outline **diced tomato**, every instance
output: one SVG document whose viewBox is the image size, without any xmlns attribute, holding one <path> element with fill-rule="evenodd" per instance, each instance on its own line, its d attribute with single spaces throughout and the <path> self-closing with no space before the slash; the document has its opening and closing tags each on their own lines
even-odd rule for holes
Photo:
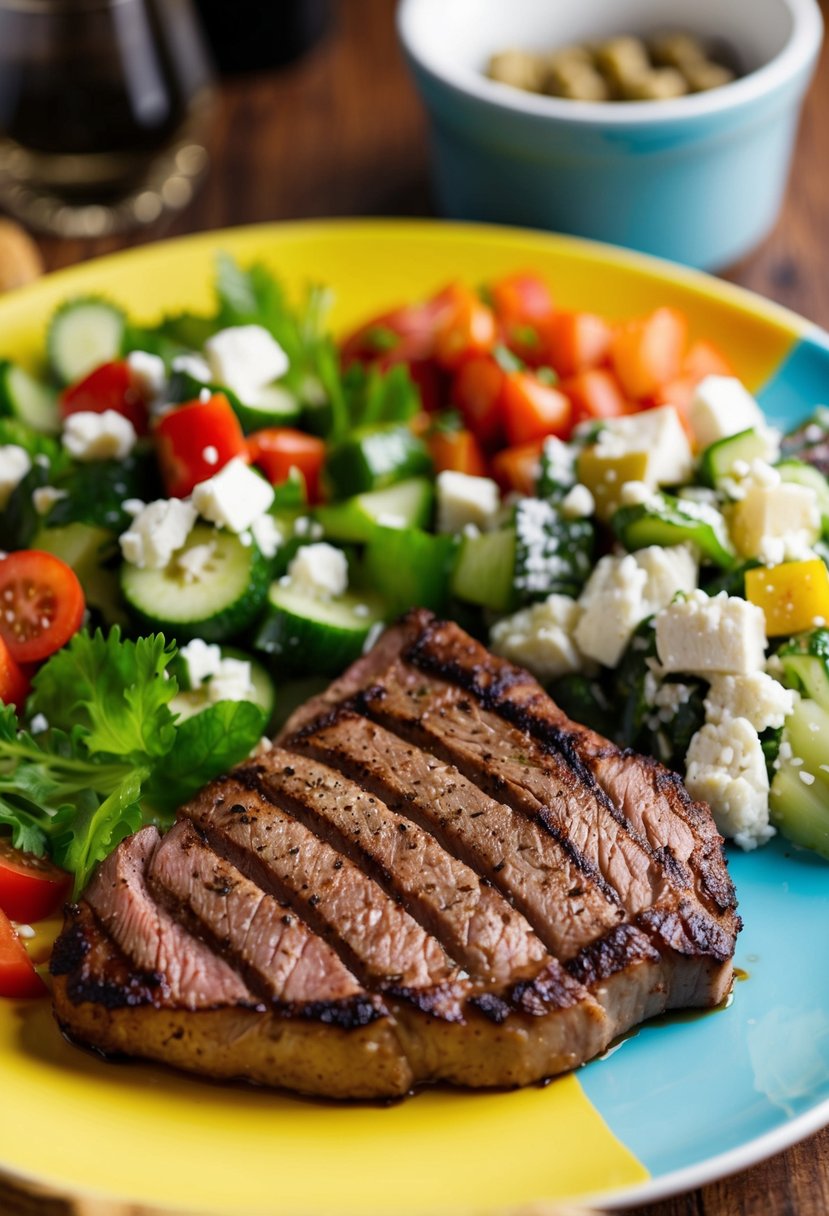
<svg viewBox="0 0 829 1216">
<path fill-rule="evenodd" d="M 593 368 L 582 371 L 561 384 L 561 389 L 569 398 L 574 408 L 574 424 L 590 419 L 615 418 L 631 411 L 617 379 L 610 371 L 600 368 Z"/>
<path fill-rule="evenodd" d="M 118 360 L 98 367 L 81 380 L 65 389 L 60 398 L 61 413 L 64 418 L 79 412 L 101 413 L 112 410 L 126 417 L 132 424 L 138 434 L 146 434 L 148 427 L 148 405 L 134 384 L 134 378 L 127 360 Z"/>
<path fill-rule="evenodd" d="M 556 387 L 546 384 L 531 372 L 514 372 L 507 376 L 504 388 L 504 413 L 506 434 L 510 446 L 519 446 L 549 435 L 556 435 L 562 438 L 568 436 L 572 428 L 573 408 L 569 398 Z"/>
<path fill-rule="evenodd" d="M 40 920 L 54 912 L 66 897 L 71 883 L 71 876 L 48 861 L 12 848 L 8 841 L 0 838 L 0 910 L 14 921 L 30 923 Z"/>
<path fill-rule="evenodd" d="M 47 995 L 47 989 L 37 974 L 21 940 L 15 931 L 8 917 L 0 910 L 0 997 L 23 999 L 41 997 Z"/>
<path fill-rule="evenodd" d="M 448 307 L 442 318 L 436 335 L 435 352 L 438 363 L 449 369 L 456 369 L 464 360 L 472 355 L 490 350 L 497 338 L 497 327 L 494 313 L 473 290 L 457 283 L 448 290 Z"/>
<path fill-rule="evenodd" d="M 478 443 L 471 431 L 464 429 L 453 431 L 435 431 L 428 437 L 427 442 L 436 472 L 455 471 L 476 476 L 485 476 L 487 472 L 486 460 Z"/>
<path fill-rule="evenodd" d="M 276 485 L 286 480 L 292 468 L 296 468 L 304 477 L 309 504 L 314 504 L 320 500 L 320 476 L 326 453 L 326 445 L 322 439 L 291 428 L 270 428 L 255 432 L 248 437 L 248 449 L 251 461 L 264 472 L 271 484 Z"/>
<path fill-rule="evenodd" d="M 540 440 L 515 447 L 506 448 L 496 454 L 492 459 L 491 465 L 493 477 L 504 492 L 513 491 L 525 496 L 534 494 L 539 472 L 540 459 L 543 441 Z"/>
<path fill-rule="evenodd" d="M 628 398 L 643 400 L 653 396 L 664 384 L 676 378 L 679 373 L 687 337 L 687 321 L 683 314 L 669 307 L 660 307 L 646 317 L 624 322 L 615 330 L 610 347 L 610 362 Z"/>
<path fill-rule="evenodd" d="M 233 458 L 249 461 L 248 449 L 241 425 L 226 396 L 217 392 L 207 401 L 195 400 L 172 409 L 159 420 L 154 431 L 158 459 L 167 493 L 173 497 L 187 497 L 196 485 L 214 475 Z"/>
<path fill-rule="evenodd" d="M 493 307 L 499 320 L 515 324 L 535 324 L 548 318 L 554 312 L 554 302 L 548 286 L 545 281 L 532 271 L 520 271 L 506 276 L 489 285 L 489 292 Z"/>
<path fill-rule="evenodd" d="M 682 362 L 682 374 L 693 380 L 697 383 L 706 376 L 713 375 L 734 376 L 734 369 L 730 362 L 722 352 L 710 341 L 703 339 L 692 342 Z"/>
<path fill-rule="evenodd" d="M 586 312 L 559 312 L 552 316 L 541 331 L 542 345 L 547 360 L 562 378 L 568 378 L 584 370 L 598 366 L 606 360 L 613 332 L 610 325 L 602 316 Z"/>
<path fill-rule="evenodd" d="M 488 353 L 470 357 L 461 364 L 456 373 L 452 384 L 451 403 L 463 416 L 466 426 L 483 446 L 489 448 L 500 446 L 504 437 L 504 388 L 507 375 L 494 357 Z"/>
<path fill-rule="evenodd" d="M 15 663 L 40 662 L 62 646 L 80 629 L 85 608 L 84 594 L 77 577 L 70 567 L 52 554 L 34 550 L 19 550 L 0 559 L 0 633 Z"/>
<path fill-rule="evenodd" d="M 13 658 L 6 643 L 0 635 L 0 703 L 7 705 L 14 705 L 18 712 L 22 712 L 30 687 L 30 678 L 23 669 Z"/>
</svg>

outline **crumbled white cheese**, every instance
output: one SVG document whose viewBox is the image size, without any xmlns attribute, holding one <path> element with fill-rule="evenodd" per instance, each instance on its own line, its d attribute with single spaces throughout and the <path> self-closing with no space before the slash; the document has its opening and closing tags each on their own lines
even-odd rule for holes
<svg viewBox="0 0 829 1216">
<path fill-rule="evenodd" d="M 638 480 L 632 480 L 622 484 L 619 493 L 619 503 L 626 506 L 644 505 L 654 498 L 654 489 L 645 482 Z"/>
<path fill-rule="evenodd" d="M 227 657 L 222 659 L 218 670 L 211 678 L 208 685 L 210 700 L 214 702 L 223 701 L 240 701 L 252 699 L 254 692 L 251 676 L 251 663 L 247 660 Z"/>
<path fill-rule="evenodd" d="M 129 353 L 126 360 L 130 370 L 133 384 L 141 397 L 147 402 L 153 402 L 164 398 L 167 386 L 167 376 L 164 360 L 158 356 L 141 350 Z"/>
<path fill-rule="evenodd" d="M 795 702 L 795 693 L 761 670 L 745 675 L 716 674 L 712 676 L 705 704 L 707 721 L 716 724 L 735 718 L 745 718 L 758 733 L 766 729 L 782 727 L 787 716 L 792 712 Z"/>
<path fill-rule="evenodd" d="M 186 664 L 190 689 L 194 693 L 202 692 L 205 705 L 223 701 L 253 700 L 254 693 L 251 664 L 249 660 L 227 657 L 223 658 L 219 645 L 207 643 L 197 637 L 180 649 L 179 654 Z"/>
<path fill-rule="evenodd" d="M 222 330 L 211 336 L 205 344 L 204 353 L 213 380 L 232 390 L 245 402 L 254 402 L 259 391 L 288 371 L 289 361 L 283 349 L 266 329 L 257 325 L 245 325 Z"/>
<path fill-rule="evenodd" d="M 572 485 L 576 479 L 576 449 L 573 445 L 566 443 L 554 436 L 544 439 L 543 450 L 543 458 L 550 480 L 561 486 Z"/>
<path fill-rule="evenodd" d="M 180 372 L 203 384 L 209 383 L 212 379 L 210 367 L 204 358 L 195 354 L 183 354 L 173 358 L 171 368 L 173 372 Z"/>
<path fill-rule="evenodd" d="M 821 517 L 816 493 L 811 487 L 779 481 L 775 484 L 766 485 L 751 483 L 733 509 L 731 517 L 731 535 L 738 550 L 746 557 L 758 557 L 772 565 L 786 560 L 802 560 L 811 553 L 811 547 L 821 534 Z"/>
<path fill-rule="evenodd" d="M 697 386 L 689 408 L 689 420 L 699 447 L 704 448 L 717 441 L 749 429 L 763 429 L 766 425 L 765 418 L 755 399 L 737 378 L 712 374 L 704 378 Z"/>
<path fill-rule="evenodd" d="M 264 513 L 251 523 L 251 531 L 257 546 L 265 558 L 272 558 L 283 543 L 284 539 L 283 533 L 272 515 Z"/>
<path fill-rule="evenodd" d="M 490 631 L 490 646 L 495 653 L 530 670 L 539 680 L 546 681 L 565 674 L 581 670 L 584 661 L 572 636 L 580 615 L 578 603 L 568 596 L 552 594 L 544 601 L 530 606 L 496 623 Z"/>
<path fill-rule="evenodd" d="M 689 546 L 666 547 L 652 546 L 630 554 L 602 557 L 591 575 L 579 599 L 581 615 L 574 633 L 575 641 L 583 654 L 608 667 L 617 665 L 637 625 L 670 602 L 677 592 L 690 592 L 697 586 L 697 566 Z"/>
<path fill-rule="evenodd" d="M 124 560 L 141 568 L 162 569 L 168 564 L 174 553 L 184 546 L 197 518 L 197 513 L 189 501 L 181 499 L 156 500 L 146 506 L 133 518 L 130 528 L 120 536 L 119 541 Z"/>
<path fill-rule="evenodd" d="M 179 655 L 187 667 L 190 689 L 197 690 L 209 679 L 218 672 L 221 661 L 221 650 L 217 644 L 210 644 L 199 638 L 195 638 L 179 649 Z"/>
<path fill-rule="evenodd" d="M 38 734 L 43 733 L 49 729 L 49 723 L 45 716 L 41 713 L 37 713 L 32 718 L 29 725 L 30 734 Z"/>
<path fill-rule="evenodd" d="M 196 545 L 181 551 L 176 558 L 176 566 L 182 571 L 185 582 L 192 583 L 202 581 L 210 570 L 210 564 L 214 555 L 216 547 L 215 542 L 210 541 L 204 544 Z"/>
<path fill-rule="evenodd" d="M 665 607 L 656 616 L 656 644 L 659 661 L 666 672 L 697 674 L 705 677 L 713 673 L 747 674 L 764 668 L 766 642 L 764 613 L 761 608 L 739 597 L 728 597 L 724 592 L 715 597 L 708 597 L 703 591 L 698 591 Z"/>
<path fill-rule="evenodd" d="M 710 805 L 717 827 L 725 836 L 732 837 L 741 848 L 751 850 L 765 843 L 776 833 L 769 822 L 769 784 L 765 758 L 757 731 L 746 718 L 736 717 L 718 724 L 707 723 L 693 736 L 686 757 L 686 786 L 693 797 Z"/>
<path fill-rule="evenodd" d="M 573 519 L 591 517 L 595 512 L 595 500 L 589 488 L 581 483 L 572 487 L 561 501 L 561 510 L 565 517 Z"/>
<path fill-rule="evenodd" d="M 484 530 L 493 525 L 500 507 L 500 496 L 497 484 L 489 478 L 470 475 L 454 471 L 442 471 L 436 479 L 437 505 L 437 530 L 442 533 L 459 533 L 468 524 L 474 524 Z"/>
<path fill-rule="evenodd" d="M 691 479 L 693 463 L 690 445 L 674 406 L 667 405 L 632 415 L 608 419 L 597 439 L 597 453 L 617 457 L 643 452 L 648 455 L 647 470 L 643 478 L 650 486 L 663 485 L 676 485 Z"/>
<path fill-rule="evenodd" d="M 208 520 L 238 534 L 251 526 L 255 520 L 268 511 L 274 500 L 274 491 L 272 486 L 238 457 L 228 462 L 218 473 L 195 486 L 192 495 L 193 504 L 198 513 Z"/>
<path fill-rule="evenodd" d="M 77 460 L 84 462 L 113 459 L 122 460 L 132 451 L 138 437 L 130 420 L 114 410 L 106 410 L 101 413 L 83 411 L 70 415 L 65 420 L 62 438 L 63 447 Z"/>
<path fill-rule="evenodd" d="M 348 584 L 348 566 L 346 556 L 342 551 L 327 543 L 317 543 L 301 547 L 288 567 L 287 576 L 290 585 L 314 598 L 329 598 L 341 595 L 346 591 Z"/>
<path fill-rule="evenodd" d="M 67 497 L 67 491 L 58 489 L 52 486 L 43 486 L 35 489 L 32 494 L 32 501 L 38 515 L 44 516 L 48 514 L 56 503 Z"/>
<path fill-rule="evenodd" d="M 661 723 L 668 723 L 674 718 L 683 705 L 687 703 L 693 692 L 692 686 L 679 682 L 666 681 L 659 684 L 649 697 L 646 684 L 646 698 L 648 702 L 656 711 L 657 720 Z"/>
<path fill-rule="evenodd" d="M 32 466 L 31 460 L 26 450 L 17 445 L 1 445 L 0 450 L 0 509 L 5 508 L 13 492 L 30 471 Z"/>
</svg>

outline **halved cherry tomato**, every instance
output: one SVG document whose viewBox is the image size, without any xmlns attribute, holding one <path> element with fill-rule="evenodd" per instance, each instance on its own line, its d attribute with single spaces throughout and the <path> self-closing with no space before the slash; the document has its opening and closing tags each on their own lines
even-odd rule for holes
<svg viewBox="0 0 829 1216">
<path fill-rule="evenodd" d="M 562 383 L 560 388 L 570 399 L 573 405 L 575 423 L 590 419 L 597 419 L 617 417 L 631 412 L 618 381 L 610 370 L 599 368 L 585 369 Z"/>
<path fill-rule="evenodd" d="M 514 491 L 527 497 L 534 494 L 538 478 L 540 459 L 543 443 L 542 439 L 531 443 L 503 449 L 494 456 L 491 463 L 493 477 L 504 492 Z"/>
<path fill-rule="evenodd" d="M 538 275 L 531 271 L 519 271 L 503 277 L 489 285 L 489 292 L 494 310 L 499 320 L 510 325 L 534 325 L 550 317 L 554 310 L 554 302 L 548 286 Z"/>
<path fill-rule="evenodd" d="M 0 839 L 0 910 L 14 921 L 30 923 L 43 919 L 55 911 L 67 895 L 71 881 L 71 876 L 48 861 L 13 848 L 7 840 Z"/>
<path fill-rule="evenodd" d="M 662 306 L 647 316 L 623 323 L 615 330 L 610 347 L 610 363 L 618 378 L 627 397 L 637 400 L 647 399 L 657 392 L 662 385 L 676 378 L 679 373 L 687 336 L 687 321 L 683 314 L 672 308 Z"/>
<path fill-rule="evenodd" d="M 560 312 L 553 315 L 543 327 L 541 334 L 543 349 L 550 364 L 562 378 L 568 378 L 584 370 L 600 365 L 606 359 L 612 336 L 611 325 L 602 316 L 585 312 Z"/>
<path fill-rule="evenodd" d="M 15 931 L 8 917 L 0 910 L 0 997 L 19 999 L 37 998 L 47 995 L 47 989 L 37 974 L 21 940 Z"/>
<path fill-rule="evenodd" d="M 449 304 L 437 331 L 435 350 L 437 360 L 440 365 L 451 370 L 457 368 L 468 356 L 490 350 L 497 338 L 497 327 L 494 313 L 474 291 L 460 284 L 454 284 L 447 292 Z"/>
<path fill-rule="evenodd" d="M 462 414 L 466 426 L 485 448 L 499 447 L 504 441 L 504 389 L 506 374 L 495 358 L 490 354 L 472 355 L 462 363 L 456 373 L 452 384 L 451 403 Z"/>
<path fill-rule="evenodd" d="M 103 413 L 108 410 L 113 410 L 127 418 L 132 424 L 138 434 L 145 434 L 148 427 L 148 414 L 147 403 L 135 386 L 132 372 L 127 360 L 118 360 L 98 367 L 81 380 L 65 389 L 60 398 L 61 413 L 64 418 L 79 412 Z"/>
<path fill-rule="evenodd" d="M 573 409 L 570 399 L 556 387 L 546 384 L 531 372 L 514 372 L 507 376 L 504 388 L 504 415 L 506 432 L 510 446 L 519 446 L 550 435 L 566 438 L 572 429 Z"/>
<path fill-rule="evenodd" d="M 28 675 L 19 664 L 15 662 L 5 641 L 0 635 L 0 703 L 8 705 L 14 705 L 18 712 L 22 711 L 29 692 L 30 680 Z"/>
<path fill-rule="evenodd" d="M 277 485 L 286 480 L 292 468 L 296 468 L 303 476 L 309 503 L 314 504 L 320 501 L 320 476 L 326 453 L 326 445 L 322 439 L 291 428 L 268 428 L 253 433 L 247 438 L 250 461 L 264 472 L 271 484 Z"/>
<path fill-rule="evenodd" d="M 158 458 L 167 492 L 171 497 L 187 497 L 196 485 L 212 476 L 233 458 L 249 461 L 248 449 L 241 425 L 226 396 L 217 392 L 207 401 L 196 400 L 172 409 L 159 420 L 154 431 Z"/>
<path fill-rule="evenodd" d="M 52 554 L 34 550 L 19 550 L 0 559 L 0 633 L 16 663 L 40 662 L 62 646 L 80 629 L 85 608 L 84 594 L 77 577 L 70 567 Z"/>
<path fill-rule="evenodd" d="M 470 430 L 463 429 L 452 431 L 436 431 L 428 436 L 427 443 L 436 473 L 447 471 L 455 471 L 474 476 L 485 476 L 487 472 L 486 460 L 476 439 Z"/>
</svg>

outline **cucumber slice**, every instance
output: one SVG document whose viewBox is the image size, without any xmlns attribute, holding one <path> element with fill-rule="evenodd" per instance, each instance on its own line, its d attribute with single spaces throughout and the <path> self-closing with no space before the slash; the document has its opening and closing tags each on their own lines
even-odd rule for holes
<svg viewBox="0 0 829 1216">
<path fill-rule="evenodd" d="M 324 600 L 316 599 L 280 580 L 272 584 L 268 596 L 268 610 L 254 641 L 255 648 L 271 655 L 280 670 L 306 675 L 334 676 L 359 657 L 372 626 L 385 619 L 389 607 L 372 594 L 350 591 L 334 599 Z"/>
<path fill-rule="evenodd" d="M 433 483 L 424 478 L 412 478 L 385 489 L 357 495 L 340 503 L 325 505 L 317 509 L 316 518 L 324 529 L 326 536 L 339 541 L 366 542 L 370 540 L 378 527 L 387 529 L 394 528 L 406 529 L 427 527 L 431 518 L 434 495 Z"/>
<path fill-rule="evenodd" d="M 365 553 L 365 580 L 386 599 L 395 616 L 413 607 L 425 607 L 439 613 L 445 612 L 449 591 L 449 575 L 457 542 L 450 535 L 433 535 L 416 528 L 377 527 Z"/>
<path fill-rule="evenodd" d="M 176 368 L 170 380 L 169 397 L 175 404 L 197 400 L 205 387 L 212 393 L 221 393 L 226 396 L 246 433 L 268 427 L 294 425 L 300 417 L 302 408 L 296 397 L 286 389 L 278 385 L 269 385 L 261 390 L 254 402 L 243 402 L 233 390 L 216 382 L 207 382 L 200 380 L 190 372 L 182 368 Z"/>
<path fill-rule="evenodd" d="M 276 705 L 276 690 L 274 682 L 262 664 L 247 652 L 231 647 L 221 648 L 221 659 L 231 658 L 244 661 L 250 664 L 252 695 L 249 699 L 262 710 L 268 724 L 273 717 Z M 192 717 L 213 703 L 210 699 L 205 688 L 192 689 L 183 686 L 170 703 L 171 711 L 179 714 L 181 719 Z M 186 677 L 186 663 L 182 662 L 175 673 L 181 683 Z"/>
<path fill-rule="evenodd" d="M 771 454 L 767 437 L 758 429 L 748 429 L 734 435 L 718 440 L 705 449 L 700 456 L 699 477 L 701 482 L 712 488 L 723 478 L 732 474 L 735 464 L 741 461 L 749 464 L 756 459 L 767 460 Z"/>
<path fill-rule="evenodd" d="M 47 353 L 51 369 L 60 383 L 66 385 L 81 379 L 98 366 L 118 358 L 122 351 L 126 326 L 126 319 L 121 309 L 105 299 L 94 297 L 82 297 L 70 301 L 61 306 L 52 317 L 47 334 Z"/>
<path fill-rule="evenodd" d="M 823 537 L 829 537 L 829 481 L 819 470 L 812 465 L 796 460 L 786 460 L 776 466 L 783 481 L 796 484 L 813 489 L 816 495 L 821 516 L 821 528 Z"/>
<path fill-rule="evenodd" d="M 1 361 L 0 366 L 0 415 L 12 416 L 39 433 L 54 435 L 61 431 L 61 422 L 57 394 L 52 388 L 37 380 L 23 369 L 8 361 Z"/>
<path fill-rule="evenodd" d="M 432 471 L 432 462 L 425 444 L 404 425 L 392 425 L 366 431 L 358 431 L 329 451 L 324 470 L 324 475 L 335 499 L 346 498 L 367 491 L 379 490 L 409 478 L 429 475 Z"/>
<path fill-rule="evenodd" d="M 507 612 L 514 604 L 514 580 L 516 549 L 516 534 L 513 527 L 474 536 L 463 536 L 451 580 L 451 592 L 461 600 L 500 612 Z"/>
<path fill-rule="evenodd" d="M 185 551 L 201 545 L 213 544 L 213 551 L 200 580 L 187 582 L 175 556 L 165 569 L 144 569 L 125 563 L 121 572 L 121 589 L 132 614 L 140 624 L 182 642 L 197 637 L 209 642 L 224 641 L 238 634 L 250 625 L 260 612 L 266 599 L 270 565 L 254 544 L 244 545 L 236 535 L 205 525 L 197 525 L 190 534 Z"/>
<path fill-rule="evenodd" d="M 737 563 L 723 516 L 713 507 L 664 494 L 655 493 L 646 503 L 618 508 L 612 517 L 611 526 L 622 544 L 630 551 L 654 545 L 667 547 L 688 542 L 693 543 L 699 550 L 702 556 L 723 569 L 730 569 Z"/>
<path fill-rule="evenodd" d="M 31 548 L 54 554 L 73 569 L 81 584 L 88 606 L 97 610 L 106 625 L 126 624 L 128 619 L 122 602 L 117 571 L 105 564 L 118 552 L 114 533 L 107 529 L 79 522 L 57 527 L 41 527 L 31 540 Z"/>
</svg>

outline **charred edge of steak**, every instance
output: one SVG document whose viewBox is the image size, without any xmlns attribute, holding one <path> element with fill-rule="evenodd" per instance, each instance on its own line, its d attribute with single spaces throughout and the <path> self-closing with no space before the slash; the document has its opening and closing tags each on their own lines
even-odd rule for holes
<svg viewBox="0 0 829 1216">
<path fill-rule="evenodd" d="M 706 956 L 724 964 L 734 956 L 734 937 L 742 927 L 742 920 L 736 916 L 736 926 L 733 934 L 725 930 L 688 901 L 683 901 L 676 910 L 653 908 L 645 910 L 638 915 L 636 922 L 646 932 L 669 945 L 677 954 L 687 957 Z"/>
<path fill-rule="evenodd" d="M 333 935 L 325 924 L 314 913 L 314 896 L 307 900 L 298 900 L 290 889 L 281 886 L 273 876 L 265 877 L 260 869 L 261 863 L 257 857 L 248 853 L 226 837 L 223 832 L 211 830 L 208 824 L 203 828 L 207 844 L 221 857 L 229 862 L 264 891 L 288 905 L 307 924 L 310 929 L 328 943 L 364 987 L 380 996 L 404 1001 L 421 1012 L 448 1022 L 463 1022 L 462 1001 L 458 999 L 461 985 L 455 980 L 434 984 L 427 988 L 415 988 L 403 985 L 392 977 L 381 983 L 367 974 L 360 961 L 342 940 Z M 236 782 L 278 810 L 282 810 L 263 779 L 265 768 L 261 765 L 252 764 L 216 778 L 210 788 L 218 791 L 225 784 Z"/>
<path fill-rule="evenodd" d="M 94 1003 L 110 1010 L 141 1005 L 159 1006 L 165 999 L 164 987 L 159 976 L 133 970 L 128 961 L 100 924 L 87 904 L 72 904 L 65 910 L 67 923 L 54 945 L 50 969 L 52 976 L 66 976 L 66 992 L 73 1004 Z"/>
<path fill-rule="evenodd" d="M 659 964 L 662 960 L 662 955 L 647 935 L 631 924 L 622 924 L 613 929 L 609 933 L 586 947 L 565 964 L 567 971 L 585 987 L 590 987 L 623 970 L 626 966 L 641 962 Z"/>
</svg>

